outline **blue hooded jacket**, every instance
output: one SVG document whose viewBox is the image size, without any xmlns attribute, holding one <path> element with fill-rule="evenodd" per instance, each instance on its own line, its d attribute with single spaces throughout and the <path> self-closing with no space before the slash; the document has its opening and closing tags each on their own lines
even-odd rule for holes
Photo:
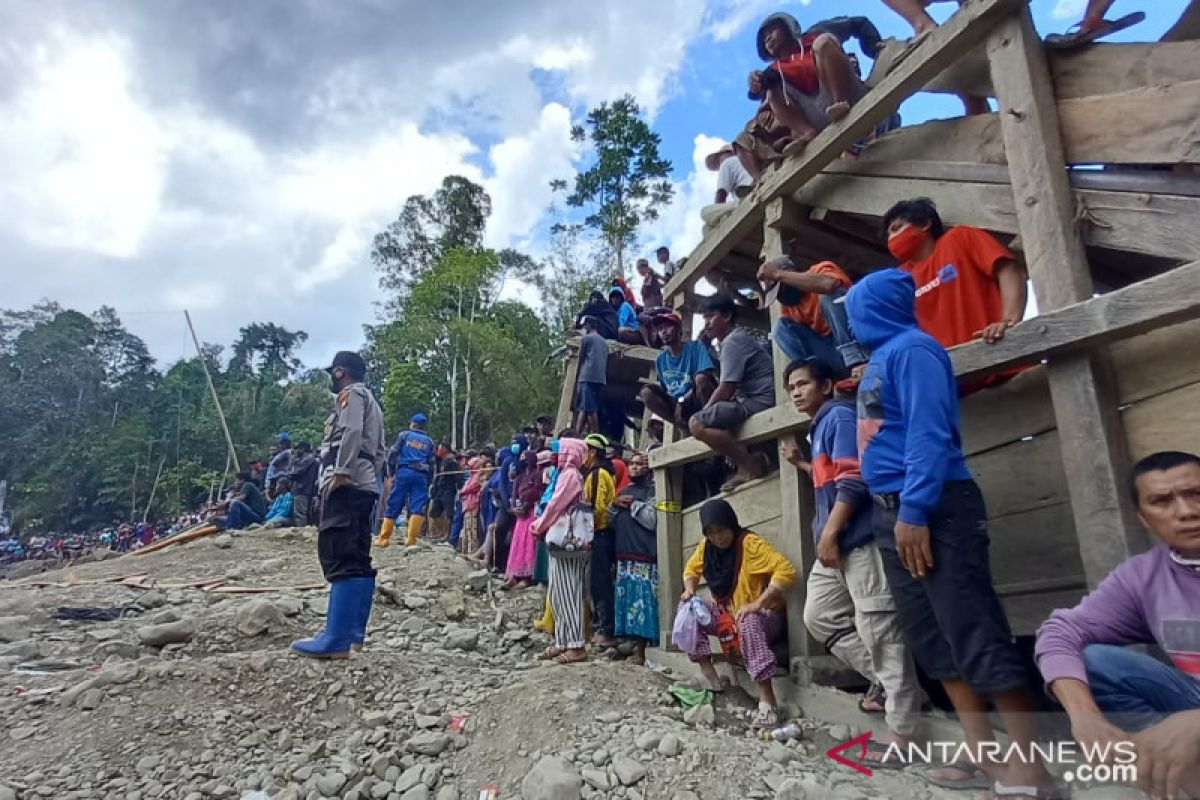
<svg viewBox="0 0 1200 800">
<path fill-rule="evenodd" d="M 900 493 L 899 520 L 916 525 L 927 525 L 929 514 L 938 506 L 945 481 L 972 479 L 961 450 L 956 382 L 948 354 L 935 339 L 918 329 L 915 313 L 915 286 L 909 273 L 891 268 L 870 274 L 851 289 L 845 303 L 853 335 L 873 352 L 860 384 L 858 396 L 858 442 L 862 475 L 872 493 Z"/>
</svg>

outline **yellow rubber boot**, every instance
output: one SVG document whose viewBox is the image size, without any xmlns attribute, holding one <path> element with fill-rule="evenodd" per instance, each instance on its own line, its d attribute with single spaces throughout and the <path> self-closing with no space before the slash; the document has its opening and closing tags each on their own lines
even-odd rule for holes
<svg viewBox="0 0 1200 800">
<path fill-rule="evenodd" d="M 545 632 L 552 633 L 554 629 L 555 620 L 548 593 L 544 605 L 544 612 L 541 618 L 533 623 L 534 628 Z"/>
<path fill-rule="evenodd" d="M 389 546 L 395 524 L 395 520 L 391 518 L 384 518 L 382 522 L 379 534 L 374 544 L 378 547 L 384 548 Z"/>
<path fill-rule="evenodd" d="M 408 518 L 408 525 L 407 530 L 406 545 L 413 545 L 417 542 L 425 517 L 422 515 L 411 514 Z"/>
</svg>

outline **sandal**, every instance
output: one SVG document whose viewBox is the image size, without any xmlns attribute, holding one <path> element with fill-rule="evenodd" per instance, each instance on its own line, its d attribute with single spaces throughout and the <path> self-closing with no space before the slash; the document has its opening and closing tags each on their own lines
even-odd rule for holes
<svg viewBox="0 0 1200 800">
<path fill-rule="evenodd" d="M 559 647 L 552 645 L 547 647 L 546 647 L 538 657 L 541 660 L 553 660 L 557 658 L 566 651 Z"/>
<path fill-rule="evenodd" d="M 1101 19 L 1092 26 L 1086 28 L 1082 22 L 1073 27 L 1067 34 L 1049 34 L 1044 39 L 1045 47 L 1062 50 L 1083 46 L 1103 37 L 1140 23 L 1145 20 L 1145 12 L 1137 11 L 1124 16 L 1116 20 Z"/>
<path fill-rule="evenodd" d="M 762 728 L 773 727 L 779 725 L 780 720 L 777 708 L 762 702 L 759 702 L 757 710 L 751 720 L 751 726 Z"/>
<path fill-rule="evenodd" d="M 866 694 L 859 699 L 857 705 L 860 711 L 865 714 L 874 715 L 883 715 L 886 711 L 886 693 L 882 686 L 878 684 L 873 684 L 868 690 Z"/>
<path fill-rule="evenodd" d="M 963 790 L 986 789 L 992 787 L 992 780 L 981 768 L 969 761 L 958 761 L 936 767 L 921 770 L 917 773 L 927 782 L 937 787 L 955 790 Z M 941 777 L 933 773 L 940 769 L 952 769 L 964 773 L 966 777 L 957 779 Z"/>
<path fill-rule="evenodd" d="M 586 662 L 588 657 L 585 649 L 579 655 L 574 655 L 578 651 L 570 650 L 564 650 L 552 659 L 556 663 L 560 665 L 569 665 L 569 664 Z"/>
<path fill-rule="evenodd" d="M 912 763 L 905 760 L 903 747 L 889 755 L 889 745 L 871 738 L 867 742 L 866 751 L 860 760 L 861 765 L 872 769 L 893 770 L 903 770 Z"/>
</svg>

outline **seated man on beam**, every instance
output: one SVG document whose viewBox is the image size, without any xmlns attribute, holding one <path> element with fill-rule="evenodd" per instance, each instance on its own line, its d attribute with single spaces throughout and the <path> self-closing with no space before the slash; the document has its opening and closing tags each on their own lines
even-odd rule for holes
<svg viewBox="0 0 1200 800">
<path fill-rule="evenodd" d="M 683 339 L 681 316 L 673 311 L 653 315 L 652 322 L 655 332 L 664 345 L 656 360 L 657 384 L 646 385 L 641 392 L 641 399 L 653 414 L 672 422 L 681 434 L 688 430 L 690 417 L 706 405 L 717 387 L 714 362 L 708 347 L 704 342 Z"/>
<path fill-rule="evenodd" d="M 756 40 L 759 56 L 770 64 L 769 68 L 751 72 L 748 81 L 750 99 L 766 100 L 775 119 L 790 129 L 791 141 L 781 150 L 784 157 L 798 153 L 827 126 L 844 118 L 852 106 L 866 94 L 866 88 L 852 66 L 838 39 L 830 34 L 803 34 L 798 21 L 788 13 L 777 13 L 768 16 L 758 29 Z"/>
<path fill-rule="evenodd" d="M 1116 743 L 1132 741 L 1135 750 L 1138 784 L 1154 797 L 1200 797 L 1200 455 L 1169 451 L 1146 456 L 1133 467 L 1130 490 L 1141 520 L 1160 540 L 1158 545 L 1118 566 L 1074 608 L 1056 610 L 1037 632 L 1036 659 L 1049 691 L 1061 702 L 1070 719 L 1073 734 L 1083 748 L 1105 753 L 1101 760 L 1121 762 L 1123 754 L 1112 751 Z M 1127 647 L 1136 644 L 1156 645 L 1170 658 L 1170 664 Z"/>
<path fill-rule="evenodd" d="M 766 261 L 756 273 L 759 280 L 777 287 L 776 298 L 780 304 L 780 316 L 772 328 L 772 339 L 792 361 L 818 358 L 832 367 L 840 380 L 852 369 L 867 362 L 867 356 L 854 339 L 847 321 L 844 303 L 840 302 L 852 284 L 845 272 L 832 261 L 821 261 L 803 270 L 797 268 L 789 257 L 784 256 Z"/>
<path fill-rule="evenodd" d="M 933 202 L 927 198 L 915 198 L 896 203 L 884 214 L 883 227 L 889 251 L 897 260 L 900 269 L 911 274 L 916 286 L 916 313 L 919 326 L 946 348 L 978 339 L 991 343 L 1001 340 L 1007 330 L 1022 321 L 1028 297 L 1027 274 L 1012 252 L 984 230 L 966 225 L 958 225 L 946 229 Z M 1018 367 L 960 387 L 963 394 L 1007 379 L 1024 368 Z"/>
<path fill-rule="evenodd" d="M 645 343 L 637 313 L 631 303 L 627 300 L 624 289 L 619 285 L 615 284 L 610 288 L 608 297 L 610 304 L 617 313 L 618 321 L 617 340 L 623 343 L 640 345 Z"/>
<path fill-rule="evenodd" d="M 689 427 L 693 436 L 738 465 L 736 475 L 721 488 L 728 492 L 747 482 L 766 476 L 771 466 L 763 454 L 753 454 L 737 439 L 736 432 L 749 417 L 775 406 L 775 384 L 772 358 L 765 347 L 746 329 L 737 325 L 737 306 L 729 296 L 719 294 L 705 299 L 702 312 L 708 334 L 715 340 L 719 340 L 719 384 L 703 408 L 690 417 Z"/>
</svg>

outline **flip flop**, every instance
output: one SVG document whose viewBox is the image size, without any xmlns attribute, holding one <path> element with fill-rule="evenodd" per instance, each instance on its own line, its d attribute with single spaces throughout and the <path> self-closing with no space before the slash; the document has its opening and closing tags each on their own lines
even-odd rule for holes
<svg viewBox="0 0 1200 800">
<path fill-rule="evenodd" d="M 570 655 L 570 651 L 563 651 L 552 659 L 556 664 L 563 665 L 586 662 L 588 659 L 586 652 L 579 656 Z"/>
<path fill-rule="evenodd" d="M 861 760 L 862 765 L 872 769 L 891 770 L 903 770 L 912 763 L 904 760 L 902 748 L 891 758 L 887 758 L 888 752 L 888 746 L 875 740 L 868 740 L 867 749 Z"/>
<path fill-rule="evenodd" d="M 991 789 L 992 785 L 992 780 L 985 772 L 976 765 L 970 762 L 954 762 L 917 771 L 921 778 L 932 785 L 947 789 L 960 790 Z M 939 777 L 933 774 L 934 770 L 949 768 L 967 773 L 968 777 L 960 779 L 951 779 Z"/>
<path fill-rule="evenodd" d="M 539 659 L 544 660 L 554 660 L 565 652 L 564 650 L 552 645 L 544 649 L 539 656 Z"/>
<path fill-rule="evenodd" d="M 1016 800 L 1020 799 L 1037 800 L 1055 800 L 1070 797 L 1070 793 L 1064 793 L 1063 788 L 1056 784 L 1049 786 L 1017 785 L 1006 785 L 998 781 L 993 781 L 990 785 L 990 790 L 993 800 Z"/>
<path fill-rule="evenodd" d="M 1115 20 L 1102 19 L 1095 27 L 1086 29 L 1079 22 L 1070 32 L 1063 34 L 1050 34 L 1045 37 L 1044 42 L 1045 46 L 1052 49 L 1065 50 L 1089 44 L 1098 39 L 1127 28 L 1144 21 L 1145 13 L 1138 10 Z"/>
</svg>

